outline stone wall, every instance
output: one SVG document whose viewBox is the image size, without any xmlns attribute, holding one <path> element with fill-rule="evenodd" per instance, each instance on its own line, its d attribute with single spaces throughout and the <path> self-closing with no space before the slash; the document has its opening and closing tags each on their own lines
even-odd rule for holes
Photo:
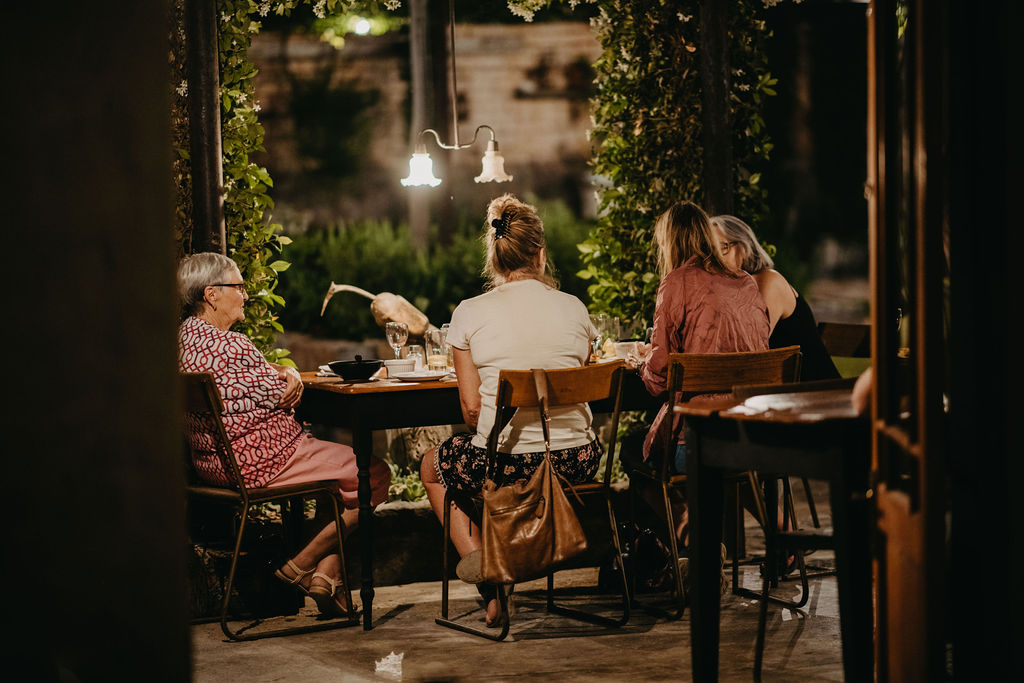
<svg viewBox="0 0 1024 683">
<path fill-rule="evenodd" d="M 406 175 L 415 132 L 409 130 L 408 42 L 404 34 L 392 33 L 381 36 L 349 36 L 340 51 L 312 36 L 263 34 L 256 36 L 249 53 L 259 70 L 255 85 L 267 150 L 253 159 L 267 166 L 275 180 L 275 220 L 300 227 L 311 222 L 326 223 L 369 218 L 406 219 L 408 190 L 397 182 Z M 460 143 L 468 143 L 479 124 L 493 127 L 513 182 L 477 185 L 471 179 L 480 172 L 480 159 L 486 146 L 486 130 L 472 148 L 456 152 L 439 150 L 431 138 L 427 146 L 432 157 L 450 165 L 441 191 L 459 205 L 479 208 L 498 192 L 536 193 L 543 197 L 560 197 L 585 214 L 592 214 L 594 198 L 585 162 L 590 157 L 588 96 L 592 78 L 590 66 L 601 50 L 587 23 L 566 22 L 529 25 L 456 25 L 455 37 Z M 377 101 L 366 111 L 365 148 L 357 175 L 333 180 L 312 176 L 316 162 L 299 154 L 291 102 L 297 83 L 311 83 L 317 78 L 327 78 L 330 86 L 377 92 Z M 445 131 L 451 123 L 427 121 L 427 126 Z"/>
</svg>

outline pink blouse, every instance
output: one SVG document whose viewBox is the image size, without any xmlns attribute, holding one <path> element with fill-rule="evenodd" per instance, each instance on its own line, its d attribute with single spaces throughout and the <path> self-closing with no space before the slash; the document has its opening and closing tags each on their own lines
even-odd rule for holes
<svg viewBox="0 0 1024 683">
<path fill-rule="evenodd" d="M 744 272 L 740 277 L 711 273 L 704 269 L 695 256 L 667 275 L 659 287 L 655 310 L 650 354 L 640 375 L 652 396 L 664 393 L 667 387 L 668 357 L 671 352 L 704 353 L 732 352 L 768 349 L 769 321 L 766 306 L 752 277 Z M 645 440 L 643 454 L 646 461 L 659 439 L 668 409 L 667 403 L 661 408 Z M 679 430 L 679 443 L 683 443 L 683 432 Z"/>
<path fill-rule="evenodd" d="M 294 453 L 303 434 L 302 426 L 293 418 L 293 410 L 278 409 L 277 405 L 286 387 L 286 383 L 245 335 L 221 330 L 195 317 L 188 317 L 179 328 L 179 366 L 182 372 L 212 372 L 224 406 L 223 422 L 246 485 L 252 487 L 261 487 L 276 475 Z M 233 484 L 215 452 L 213 435 L 200 429 L 200 421 L 186 419 L 197 472 L 203 480 L 219 485 Z"/>
</svg>

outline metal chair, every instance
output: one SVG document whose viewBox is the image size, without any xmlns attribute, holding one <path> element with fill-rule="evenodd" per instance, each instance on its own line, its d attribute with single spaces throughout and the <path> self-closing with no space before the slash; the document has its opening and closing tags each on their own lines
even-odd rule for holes
<svg viewBox="0 0 1024 683">
<path fill-rule="evenodd" d="M 252 507 L 257 504 L 305 498 L 316 496 L 331 501 L 338 538 L 338 551 L 341 555 L 342 579 L 351 605 L 351 596 L 344 557 L 340 505 L 337 482 L 321 481 L 270 488 L 251 488 L 246 486 L 222 420 L 223 405 L 212 375 L 208 373 L 182 373 L 186 427 L 199 431 L 211 437 L 219 459 L 233 486 L 229 488 L 200 483 L 195 475 L 190 449 L 186 448 L 187 464 L 190 475 L 186 489 L 190 498 L 205 499 L 230 505 L 234 509 L 236 528 L 232 557 L 221 607 L 220 622 L 222 630 L 229 639 L 236 641 L 250 640 L 358 625 L 358 614 L 354 609 L 344 618 L 249 633 L 245 632 L 259 623 L 259 619 L 244 627 L 232 630 L 228 623 L 228 609 L 247 522 Z"/>
<path fill-rule="evenodd" d="M 770 350 L 728 353 L 672 353 L 669 357 L 667 392 L 669 403 L 673 405 L 699 394 L 720 393 L 732 393 L 734 386 L 746 384 L 774 384 L 794 382 L 799 378 L 801 356 L 800 347 L 796 345 Z M 670 472 L 669 465 L 674 459 L 678 436 L 682 421 L 676 426 L 670 409 L 665 425 L 664 451 L 660 467 L 656 468 L 643 464 L 631 463 L 630 476 L 637 475 L 659 484 L 662 490 L 671 558 L 675 576 L 677 608 L 670 618 L 679 619 L 685 610 L 686 599 L 677 539 L 672 521 L 673 515 L 670 494 L 671 488 L 685 486 L 687 474 Z M 758 504 L 759 521 L 764 525 L 768 522 L 760 495 L 760 484 L 755 472 L 741 472 L 730 478 L 738 487 L 745 481 L 749 482 Z M 743 534 L 743 518 L 737 495 L 737 538 Z M 734 593 L 738 574 L 738 554 L 734 550 L 732 564 Z"/>
<path fill-rule="evenodd" d="M 622 587 L 622 615 L 614 618 L 561 606 L 554 602 L 554 570 L 547 575 L 546 608 L 549 612 L 588 622 L 615 627 L 624 625 L 630 617 L 630 602 L 617 524 L 613 505 L 611 483 L 621 398 L 621 387 L 624 365 L 621 360 L 575 368 L 545 370 L 550 406 L 597 402 L 607 402 L 611 407 L 610 435 L 605 449 L 606 459 L 601 480 L 571 485 L 576 496 L 601 495 L 605 498 L 611 539 L 617 558 Z M 539 403 L 532 370 L 518 371 L 502 370 L 499 375 L 496 402 L 496 418 L 487 442 L 488 462 L 494 462 L 499 435 L 519 408 L 539 407 L 540 419 L 546 423 L 548 406 Z M 503 616 L 501 632 L 494 633 L 469 626 L 449 617 L 449 561 L 451 493 L 446 493 L 443 525 L 442 586 L 441 616 L 434 620 L 437 624 L 496 641 L 502 641 L 508 634 L 511 625 L 508 616 L 509 586 L 499 586 L 498 597 Z"/>
</svg>

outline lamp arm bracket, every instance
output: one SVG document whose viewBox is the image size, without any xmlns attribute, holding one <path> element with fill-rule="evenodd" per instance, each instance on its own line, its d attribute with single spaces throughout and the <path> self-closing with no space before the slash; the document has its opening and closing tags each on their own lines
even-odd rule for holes
<svg viewBox="0 0 1024 683">
<path fill-rule="evenodd" d="M 483 124 L 476 128 L 472 140 L 464 144 L 459 144 L 457 128 L 455 132 L 455 139 L 454 144 L 450 145 L 443 143 L 437 131 L 430 128 L 422 130 L 419 135 L 419 139 L 429 133 L 433 135 L 437 144 L 441 149 L 450 150 L 456 150 L 465 149 L 472 146 L 476 141 L 479 133 L 481 129 L 485 129 L 489 132 L 490 140 L 495 140 L 495 135 L 493 130 L 489 125 Z"/>
</svg>

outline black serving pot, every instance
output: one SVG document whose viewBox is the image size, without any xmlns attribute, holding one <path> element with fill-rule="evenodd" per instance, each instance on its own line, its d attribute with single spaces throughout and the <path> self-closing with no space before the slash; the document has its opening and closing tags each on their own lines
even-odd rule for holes
<svg viewBox="0 0 1024 683">
<path fill-rule="evenodd" d="M 328 363 L 331 370 L 345 380 L 367 380 L 382 367 L 384 361 L 377 359 L 363 359 L 360 355 L 356 355 L 355 360 L 343 361 L 333 361 Z"/>
</svg>

